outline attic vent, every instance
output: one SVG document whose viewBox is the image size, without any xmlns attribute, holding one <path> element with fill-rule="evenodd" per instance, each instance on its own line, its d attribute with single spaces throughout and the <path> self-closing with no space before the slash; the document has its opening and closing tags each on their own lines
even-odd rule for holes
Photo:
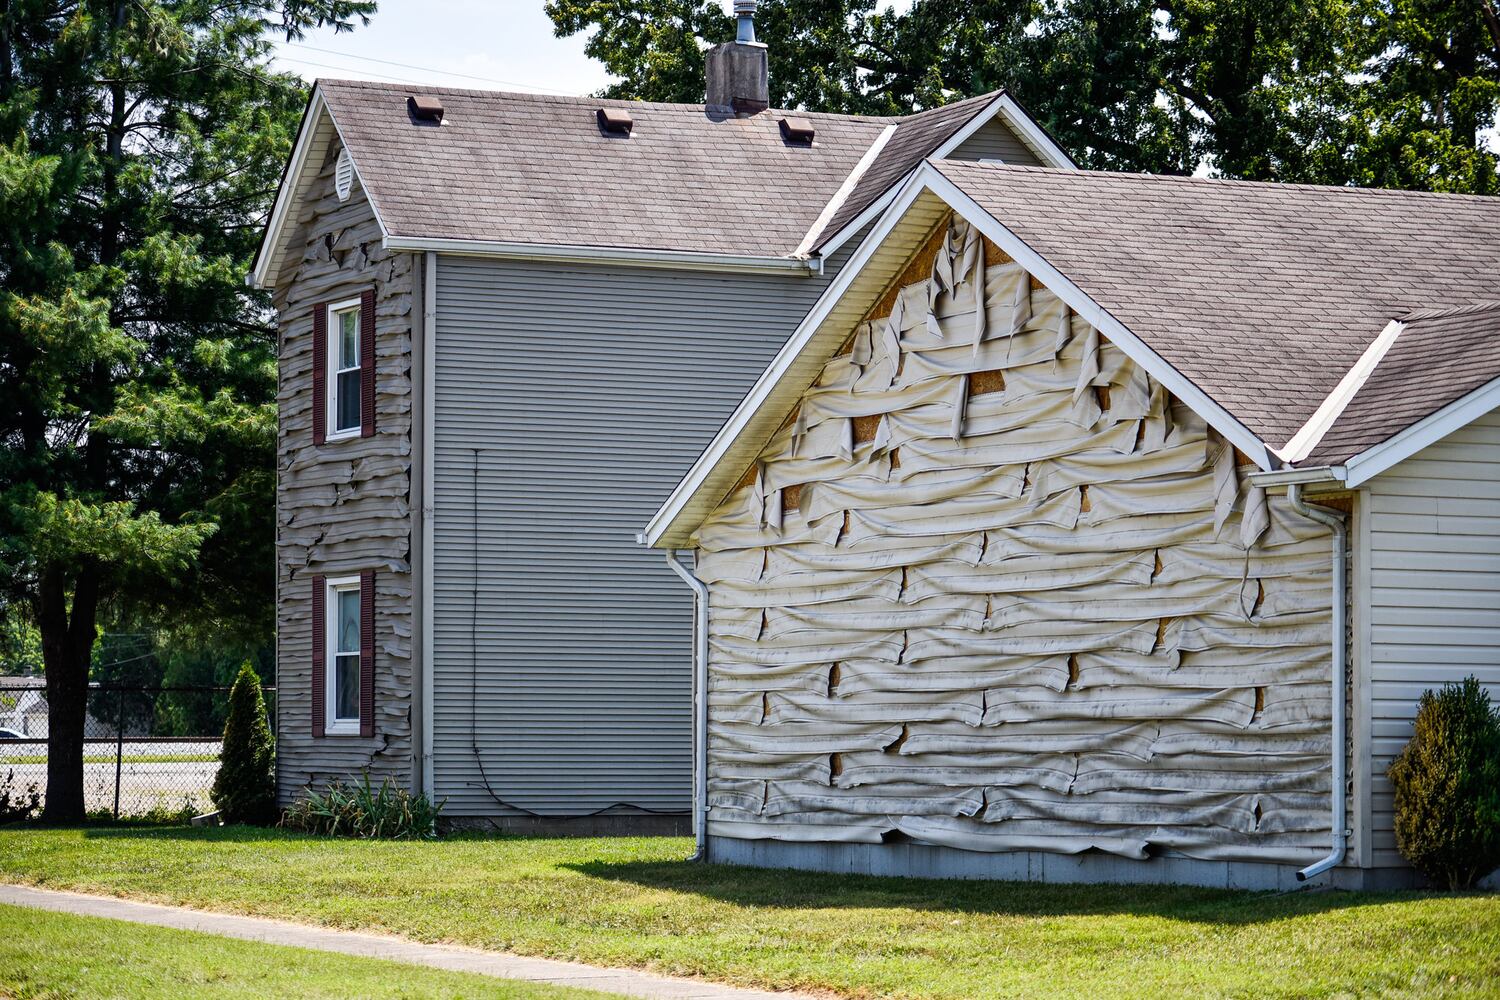
<svg viewBox="0 0 1500 1000">
<path fill-rule="evenodd" d="M 354 172 L 351 159 L 346 148 L 342 148 L 338 155 L 335 167 L 335 187 L 337 196 L 340 201 L 346 201 L 351 194 Z"/>
<path fill-rule="evenodd" d="M 408 96 L 408 110 L 411 117 L 414 121 L 441 124 L 444 117 L 444 109 L 440 100 L 436 97 L 425 95 Z"/>
<path fill-rule="evenodd" d="M 784 141 L 790 144 L 809 145 L 813 143 L 815 132 L 814 127 L 810 121 L 804 118 L 796 117 L 781 118 L 779 124 L 782 137 Z"/>
<path fill-rule="evenodd" d="M 628 110 L 617 108 L 599 108 L 596 113 L 597 122 L 600 129 L 604 134 L 625 136 L 631 134 L 633 127 L 633 120 Z"/>
</svg>

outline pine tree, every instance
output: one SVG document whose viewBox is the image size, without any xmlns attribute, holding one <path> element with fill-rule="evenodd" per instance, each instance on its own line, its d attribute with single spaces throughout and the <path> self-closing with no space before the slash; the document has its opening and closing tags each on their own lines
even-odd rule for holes
<svg viewBox="0 0 1500 1000">
<path fill-rule="evenodd" d="M 51 719 L 45 818 L 69 823 L 83 818 L 83 742 L 90 658 L 101 616 L 140 615 L 208 631 L 269 631 L 273 586 L 275 340 L 265 298 L 242 282 L 306 99 L 299 80 L 268 71 L 271 30 L 293 38 L 320 24 L 346 28 L 375 10 L 370 0 L 227 0 L 211 4 L 155 0 L 12 0 L 0 4 L 0 401 L 0 603 L 24 605 L 40 633 Z"/>
<path fill-rule="evenodd" d="M 211 798 L 226 821 L 265 825 L 276 819 L 275 749 L 266 714 L 266 708 L 258 676 L 248 661 L 242 665 L 231 690 L 220 758 L 220 766 L 211 790 Z"/>
</svg>

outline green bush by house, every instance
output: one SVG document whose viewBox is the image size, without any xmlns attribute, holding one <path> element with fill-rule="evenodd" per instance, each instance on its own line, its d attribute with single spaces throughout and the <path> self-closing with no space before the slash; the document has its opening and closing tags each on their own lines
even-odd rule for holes
<svg viewBox="0 0 1500 1000">
<path fill-rule="evenodd" d="M 274 740 L 269 728 L 259 677 L 247 661 L 241 668 L 232 688 L 221 753 L 221 763 L 211 791 L 212 799 L 226 821 L 269 825 L 276 820 L 275 751 Z"/>
<path fill-rule="evenodd" d="M 369 774 L 365 771 L 359 784 L 347 785 L 340 781 L 331 782 L 322 792 L 306 788 L 303 795 L 283 816 L 281 823 L 286 828 L 321 834 L 380 839 L 429 839 L 437 836 L 437 822 L 443 803 L 433 804 L 425 794 L 415 795 L 397 786 L 387 776 L 378 790 L 372 787 Z"/>
<path fill-rule="evenodd" d="M 1395 830 L 1400 853 L 1419 871 L 1435 884 L 1452 889 L 1467 888 L 1500 866 L 1500 714 L 1472 675 L 1459 684 L 1446 684 L 1439 692 L 1427 691 L 1421 696 L 1413 738 L 1391 764 L 1388 774 L 1395 790 Z"/>
</svg>

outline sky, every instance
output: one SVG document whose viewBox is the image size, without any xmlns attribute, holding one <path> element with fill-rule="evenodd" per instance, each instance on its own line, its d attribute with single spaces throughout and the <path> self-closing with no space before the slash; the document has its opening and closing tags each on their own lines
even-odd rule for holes
<svg viewBox="0 0 1500 1000">
<path fill-rule="evenodd" d="M 574 95 L 592 93 L 611 82 L 602 65 L 584 55 L 585 35 L 559 39 L 543 9 L 543 0 L 382 0 L 369 25 L 337 36 L 330 29 L 310 33 L 299 43 L 277 42 L 276 65 L 310 80 L 320 77 L 366 79 L 484 89 L 499 89 Z"/>
</svg>

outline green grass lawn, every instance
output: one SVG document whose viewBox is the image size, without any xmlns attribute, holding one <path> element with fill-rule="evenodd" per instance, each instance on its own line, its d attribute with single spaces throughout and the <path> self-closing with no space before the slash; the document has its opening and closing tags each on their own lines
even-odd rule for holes
<svg viewBox="0 0 1500 1000">
<path fill-rule="evenodd" d="M 888 879 L 689 865 L 690 843 L 682 839 L 453 838 L 434 843 L 357 842 L 229 827 L 218 829 L 0 830 L 0 879 L 334 925 L 378 929 L 416 938 L 699 976 L 746 985 L 827 990 L 849 997 L 982 998 L 1019 997 L 1193 997 L 1500 996 L 1500 895 L 1318 893 L 1279 895 L 1168 887 L 1064 886 Z"/>
<path fill-rule="evenodd" d="M 179 998 L 305 998 L 356 997 L 378 1000 L 401 998 L 487 998 L 491 1000 L 608 1000 L 604 994 L 505 981 L 476 975 L 451 973 L 410 965 L 223 938 L 199 933 L 135 925 L 119 921 L 44 912 L 0 905 L 0 997 L 45 1000 L 175 1000 Z"/>
</svg>

